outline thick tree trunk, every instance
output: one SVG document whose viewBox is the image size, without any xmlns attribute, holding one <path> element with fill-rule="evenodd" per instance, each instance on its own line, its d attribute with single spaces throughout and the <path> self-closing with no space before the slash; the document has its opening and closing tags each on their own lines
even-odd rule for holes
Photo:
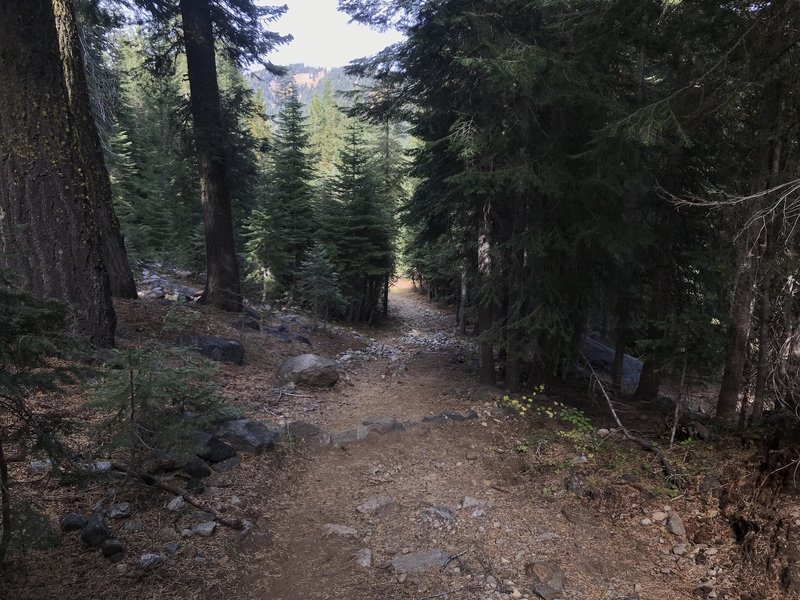
<svg viewBox="0 0 800 600">
<path fill-rule="evenodd" d="M 2 259 L 6 267 L 19 275 L 25 287 L 38 296 L 60 299 L 70 306 L 74 332 L 86 336 L 96 345 L 112 347 L 116 322 L 109 281 L 103 264 L 100 233 L 93 219 L 94 214 L 83 173 L 93 167 L 84 163 L 72 117 L 61 62 L 54 15 L 51 0 L 3 0 L 0 4 L 0 112 L 0 230 L 2 234 Z"/>
<path fill-rule="evenodd" d="M 478 328 L 482 338 L 480 342 L 480 360 L 479 379 L 481 383 L 495 385 L 495 374 L 493 348 L 491 342 L 485 337 L 493 325 L 493 303 L 490 299 L 490 294 L 485 293 L 485 289 L 481 289 L 481 293 L 478 302 Z M 491 207 L 488 205 L 483 207 L 479 216 L 478 231 L 478 274 L 479 286 L 483 288 L 488 287 L 492 270 L 491 247 Z"/>
<path fill-rule="evenodd" d="M 242 301 L 239 274 L 236 256 L 231 202 L 224 148 L 224 131 L 222 122 L 216 66 L 215 50 L 209 0 L 180 0 L 190 93 L 190 107 L 193 120 L 195 142 L 199 168 L 201 195 L 203 209 L 207 266 L 207 279 L 201 302 L 231 311 L 241 311 Z"/>
<path fill-rule="evenodd" d="M 84 170 L 88 195 L 94 212 L 94 220 L 100 231 L 104 264 L 110 280 L 112 295 L 123 298 L 137 298 L 134 278 L 130 267 L 123 237 L 113 209 L 111 185 L 102 150 L 100 139 L 91 110 L 91 103 L 84 65 L 84 59 L 74 13 L 70 0 L 52 0 L 59 40 L 60 51 L 70 108 L 83 164 L 88 167 Z"/>
<path fill-rule="evenodd" d="M 724 425 L 731 427 L 735 425 L 739 400 L 746 384 L 744 372 L 747 357 L 754 301 L 757 287 L 758 266 L 753 251 L 759 241 L 760 223 L 755 223 L 740 235 L 740 245 L 737 258 L 736 283 L 732 297 L 726 354 L 726 362 L 717 407 L 717 419 Z M 779 172 L 779 145 L 774 138 L 779 125 L 782 85 L 777 79 L 766 84 L 761 109 L 762 127 L 760 145 L 760 160 L 753 183 L 753 191 L 759 192 L 769 189 L 773 180 Z M 753 215 L 762 205 L 758 201 L 751 209 Z"/>
<path fill-rule="evenodd" d="M 755 260 L 751 252 L 752 237 L 743 235 L 737 263 L 737 281 L 733 292 L 727 337 L 725 366 L 717 406 L 717 418 L 720 422 L 729 426 L 735 426 L 739 401 L 744 385 L 744 370 L 747 360 L 747 352 L 751 327 L 752 309 L 754 296 Z"/>
<path fill-rule="evenodd" d="M 659 370 L 657 362 L 653 358 L 649 358 L 644 362 L 640 377 L 639 382 L 634 393 L 634 398 L 645 401 L 654 399 L 658 396 L 660 384 Z"/>
</svg>

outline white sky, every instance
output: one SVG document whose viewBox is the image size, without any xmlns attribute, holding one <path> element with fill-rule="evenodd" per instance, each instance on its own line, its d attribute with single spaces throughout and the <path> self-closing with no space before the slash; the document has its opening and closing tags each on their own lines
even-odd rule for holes
<svg viewBox="0 0 800 600">
<path fill-rule="evenodd" d="M 294 41 L 279 48 L 266 58 L 276 64 L 304 63 L 309 66 L 322 67 L 344 66 L 354 59 L 371 55 L 402 39 L 402 35 L 395 31 L 381 33 L 360 25 L 348 23 L 349 17 L 337 10 L 338 0 L 257 0 L 260 5 L 288 5 L 289 9 L 279 21 L 268 24 L 269 28 L 282 34 L 290 34 L 294 36 Z"/>
</svg>

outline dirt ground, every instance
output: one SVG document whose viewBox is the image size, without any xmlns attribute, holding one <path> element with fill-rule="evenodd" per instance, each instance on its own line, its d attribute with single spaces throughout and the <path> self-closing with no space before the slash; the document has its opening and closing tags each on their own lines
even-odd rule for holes
<svg viewBox="0 0 800 600">
<path fill-rule="evenodd" d="M 697 483 L 717 465 L 690 458 L 701 450 L 685 447 L 671 454 L 694 477 L 688 489 L 676 491 L 666 486 L 655 458 L 620 438 L 565 435 L 570 427 L 545 415 L 524 418 L 499 406 L 498 393 L 475 385 L 473 339 L 457 336 L 451 311 L 431 305 L 405 281 L 391 291 L 392 322 L 379 329 L 308 331 L 302 318 L 271 319 L 261 332 L 243 328 L 229 315 L 200 310 L 187 326 L 191 331 L 241 339 L 248 350 L 244 366 L 224 366 L 218 376 L 227 398 L 247 416 L 284 424 L 302 420 L 332 433 L 361 425 L 365 419 L 391 417 L 407 423 L 447 411 L 475 411 L 477 418 L 447 424 L 426 423 L 340 448 L 324 448 L 297 439 L 261 456 L 246 455 L 237 469 L 211 475 L 203 498 L 229 516 L 248 518 L 255 526 L 247 535 L 220 526 L 213 538 L 181 539 L 180 530 L 194 518 L 191 511 L 177 516 L 164 510 L 169 494 L 134 483 L 101 481 L 81 488 L 62 484 L 53 477 L 31 478 L 15 470 L 19 491 L 56 517 L 70 509 L 85 512 L 110 494 L 133 505 L 140 529 L 126 529 L 124 523 L 111 523 L 127 547 L 125 561 L 115 566 L 68 534 L 59 549 L 28 553 L 24 565 L 3 576 L 0 598 L 116 599 L 189 598 L 299 600 L 540 598 L 533 590 L 538 564 L 550 562 L 563 578 L 562 599 L 674 600 L 702 597 L 740 599 L 752 585 L 752 574 L 743 567 L 733 531 L 720 513 L 717 499 L 697 492 Z M 274 370 L 284 358 L 308 351 L 341 360 L 343 379 L 332 390 L 279 389 Z M 154 302 L 121 303 L 121 344 L 133 344 L 150 333 L 168 309 Z M 164 566 L 141 577 L 131 576 L 140 553 L 155 552 L 171 541 L 181 546 Z M 389 562 L 436 549 L 445 560 L 429 569 L 406 573 Z M 686 528 L 686 535 L 671 534 L 656 513 L 679 514 Z M 386 506 L 372 513 L 357 508 L 374 498 L 383 498 Z M 549 400 L 571 402 L 570 398 L 546 390 Z M 339 533 L 326 533 L 327 524 L 340 525 Z"/>
</svg>

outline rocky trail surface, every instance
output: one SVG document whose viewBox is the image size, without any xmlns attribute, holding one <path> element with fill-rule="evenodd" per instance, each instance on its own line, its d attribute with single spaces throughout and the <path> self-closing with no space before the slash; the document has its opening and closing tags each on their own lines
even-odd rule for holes
<svg viewBox="0 0 800 600">
<path fill-rule="evenodd" d="M 406 286 L 392 292 L 396 326 L 362 352 L 343 356 L 350 375 L 344 402 L 329 407 L 323 418 L 330 429 L 359 428 L 372 420 L 389 418 L 388 423 L 407 423 L 403 428 L 312 455 L 289 487 L 282 490 L 269 513 L 271 544 L 258 558 L 262 569 L 243 585 L 255 597 L 282 599 L 476 598 L 669 599 L 697 597 L 695 586 L 707 576 L 708 566 L 698 565 L 687 546 L 684 532 L 670 533 L 661 521 L 642 526 L 643 518 L 662 506 L 615 505 L 615 497 L 593 504 L 564 489 L 564 474 L 539 473 L 513 450 L 524 436 L 498 407 L 490 390 L 474 387 L 473 375 L 464 364 L 472 351 L 470 340 L 455 337 L 452 315 L 430 306 Z M 701 595 L 717 596 L 712 582 Z M 454 418 L 441 417 L 448 410 Z"/>
<path fill-rule="evenodd" d="M 217 439 L 179 472 L 162 473 L 166 488 L 150 487 L 117 478 L 74 488 L 46 475 L 51 464 L 34 473 L 18 488 L 62 521 L 61 547 L 32 554 L 23 568 L 0 579 L 0 598 L 204 598 L 242 600 L 374 600 L 383 599 L 676 600 L 686 598 L 739 598 L 736 546 L 712 489 L 667 495 L 658 462 L 598 423 L 572 419 L 568 424 L 553 418 L 554 401 L 574 399 L 550 392 L 535 399 L 544 412 L 523 417 L 502 406 L 500 390 L 476 385 L 474 338 L 457 335 L 452 312 L 432 305 L 405 281 L 392 290 L 390 325 L 380 329 L 312 331 L 300 315 L 277 313 L 259 323 L 191 307 L 183 309 L 191 340 L 222 340 L 244 354 L 223 362 L 217 375 L 226 398 L 240 415 L 217 429 Z M 172 306 L 161 297 L 120 304 L 122 346 L 154 334 Z M 332 387 L 306 387 L 283 382 L 280 367 L 309 351 L 322 356 L 323 369 L 333 366 L 340 380 Z M 192 486 L 199 501 L 195 506 L 168 490 Z M 60 575 L 54 579 L 51 565 L 57 563 Z M 244 532 L 230 525 L 247 523 Z"/>
</svg>

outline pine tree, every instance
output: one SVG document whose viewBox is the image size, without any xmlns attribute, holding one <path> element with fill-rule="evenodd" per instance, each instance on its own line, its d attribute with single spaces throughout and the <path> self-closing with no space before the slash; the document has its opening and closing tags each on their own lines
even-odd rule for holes
<svg viewBox="0 0 800 600">
<path fill-rule="evenodd" d="M 363 124 L 353 121 L 348 127 L 344 147 L 339 156 L 336 175 L 331 184 L 332 197 L 323 209 L 323 235 L 332 252 L 331 257 L 340 275 L 343 292 L 348 302 L 347 318 L 351 320 L 371 321 L 376 315 L 378 304 L 387 281 L 394 269 L 392 213 L 389 201 L 382 192 L 375 162 L 371 158 L 370 148 L 366 143 Z"/>
<path fill-rule="evenodd" d="M 308 136 L 305 116 L 295 87 L 288 84 L 278 118 L 278 128 L 273 141 L 272 163 L 264 205 L 255 211 L 249 226 L 250 238 L 248 244 L 251 260 L 262 269 L 267 270 L 278 284 L 291 298 L 296 284 L 296 276 L 312 244 L 315 230 L 312 181 L 313 173 L 308 150 Z"/>
<path fill-rule="evenodd" d="M 299 300 L 313 311 L 314 319 L 314 328 L 316 331 L 320 318 L 325 323 L 332 313 L 338 313 L 345 303 L 338 282 L 339 277 L 325 247 L 317 241 L 309 250 L 307 259 L 303 263 L 298 274 L 298 294 Z"/>
</svg>

